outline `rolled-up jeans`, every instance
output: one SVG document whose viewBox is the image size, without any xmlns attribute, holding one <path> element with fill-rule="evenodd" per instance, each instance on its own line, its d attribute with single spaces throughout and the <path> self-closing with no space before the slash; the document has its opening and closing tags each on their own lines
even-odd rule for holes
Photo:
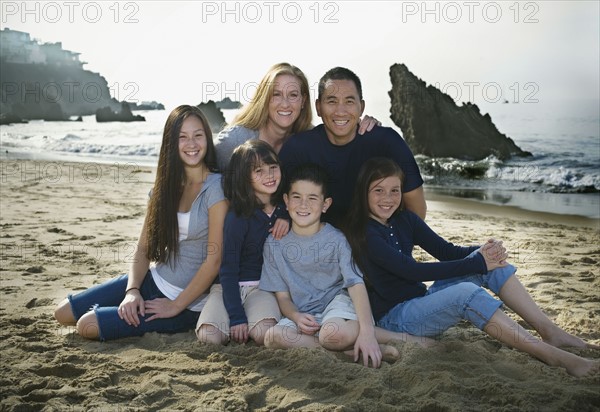
<svg viewBox="0 0 600 412">
<path fill-rule="evenodd" d="M 129 325 L 118 316 L 118 307 L 125 297 L 128 275 L 123 275 L 90 288 L 77 294 L 68 296 L 75 319 L 77 320 L 91 309 L 95 312 L 99 327 L 99 337 L 101 341 L 111 340 L 134 336 L 141 336 L 148 332 L 178 333 L 194 329 L 200 313 L 186 309 L 174 317 L 154 320 L 148 322 L 145 320 L 153 314 L 138 315 L 141 323 L 137 326 Z M 144 300 L 149 300 L 166 297 L 159 289 L 153 279 L 149 270 L 139 290 Z"/>
<path fill-rule="evenodd" d="M 492 297 L 483 287 L 490 289 L 497 295 L 508 279 L 516 272 L 516 268 L 510 264 L 505 267 L 495 269 L 485 274 L 477 274 L 448 279 L 434 282 L 424 296 L 411 299 L 395 306 L 377 322 L 378 326 L 391 331 L 408 333 L 415 336 L 435 337 L 439 335 L 462 320 L 468 320 L 478 328 L 482 330 L 496 311 L 502 305 L 501 301 Z"/>
</svg>

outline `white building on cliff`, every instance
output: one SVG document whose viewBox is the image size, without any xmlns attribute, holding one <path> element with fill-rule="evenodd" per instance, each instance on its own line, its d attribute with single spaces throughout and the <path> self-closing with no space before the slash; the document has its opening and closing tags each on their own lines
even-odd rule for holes
<svg viewBox="0 0 600 412">
<path fill-rule="evenodd" d="M 0 59 L 9 63 L 34 64 L 49 64 L 82 67 L 85 62 L 80 62 L 79 57 L 80 53 L 64 50 L 61 42 L 40 44 L 37 40 L 31 40 L 29 33 L 12 30 L 5 28 L 0 31 Z"/>
</svg>

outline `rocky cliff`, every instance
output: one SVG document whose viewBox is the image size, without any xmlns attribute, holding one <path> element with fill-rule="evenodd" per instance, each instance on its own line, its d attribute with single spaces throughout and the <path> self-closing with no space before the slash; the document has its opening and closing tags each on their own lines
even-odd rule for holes
<svg viewBox="0 0 600 412">
<path fill-rule="evenodd" d="M 389 93 L 391 100 L 391 118 L 397 126 L 401 128 L 404 137 L 414 154 L 422 154 L 431 157 L 449 157 L 466 160 L 480 160 L 492 155 L 500 159 L 506 159 L 512 156 L 528 156 L 532 154 L 522 150 L 507 136 L 499 132 L 488 114 L 482 115 L 475 104 L 469 103 L 457 106 L 451 97 L 423 81 L 410 72 L 404 64 L 394 64 L 390 69 L 392 89 Z"/>
<path fill-rule="evenodd" d="M 120 103 L 111 97 L 106 79 L 99 74 L 77 67 L 48 64 L 34 64 L 12 63 L 0 60 L 1 90 L 0 113 L 10 113 L 24 119 L 64 120 L 71 116 L 87 115 L 95 113 L 97 109 L 107 106 L 115 110 L 120 110 Z"/>
</svg>

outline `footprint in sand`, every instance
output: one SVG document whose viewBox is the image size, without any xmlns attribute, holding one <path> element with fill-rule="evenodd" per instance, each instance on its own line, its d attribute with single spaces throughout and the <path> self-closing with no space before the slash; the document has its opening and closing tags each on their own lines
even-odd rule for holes
<svg viewBox="0 0 600 412">
<path fill-rule="evenodd" d="M 85 368 L 75 366 L 71 364 L 65 363 L 61 363 L 61 364 L 50 366 L 38 368 L 31 371 L 39 376 L 44 377 L 49 377 L 74 378 L 82 375 L 87 372 Z"/>
<path fill-rule="evenodd" d="M 69 233 L 66 230 L 55 227 L 47 229 L 47 232 L 60 234 L 64 234 Z"/>
<path fill-rule="evenodd" d="M 43 298 L 37 299 L 39 298 L 33 298 L 33 299 L 26 303 L 25 307 L 29 309 L 34 307 L 49 306 L 53 304 L 53 303 L 52 299 L 48 298 Z"/>
<path fill-rule="evenodd" d="M 570 273 L 562 272 L 550 272 L 540 272 L 532 274 L 530 278 L 541 278 L 540 280 L 532 282 L 526 283 L 526 288 L 534 289 L 540 285 L 556 283 L 560 283 L 564 282 L 559 277 L 570 277 L 571 275 Z"/>
</svg>

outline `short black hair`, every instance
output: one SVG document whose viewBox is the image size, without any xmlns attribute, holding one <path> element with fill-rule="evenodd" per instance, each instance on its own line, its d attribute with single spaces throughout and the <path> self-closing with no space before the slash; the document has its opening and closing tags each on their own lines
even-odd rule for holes
<svg viewBox="0 0 600 412">
<path fill-rule="evenodd" d="M 326 169 L 315 163 L 303 163 L 293 169 L 288 179 L 287 191 L 288 193 L 293 183 L 300 181 L 309 181 L 321 187 L 324 198 L 329 198 L 329 175 Z"/>
<path fill-rule="evenodd" d="M 361 82 L 359 78 L 355 73 L 348 69 L 343 67 L 335 67 L 326 72 L 321 78 L 318 85 L 318 99 L 321 99 L 322 94 L 325 90 L 326 83 L 330 80 L 348 80 L 352 81 L 355 85 L 357 89 L 360 100 L 363 100 L 362 87 Z"/>
</svg>

